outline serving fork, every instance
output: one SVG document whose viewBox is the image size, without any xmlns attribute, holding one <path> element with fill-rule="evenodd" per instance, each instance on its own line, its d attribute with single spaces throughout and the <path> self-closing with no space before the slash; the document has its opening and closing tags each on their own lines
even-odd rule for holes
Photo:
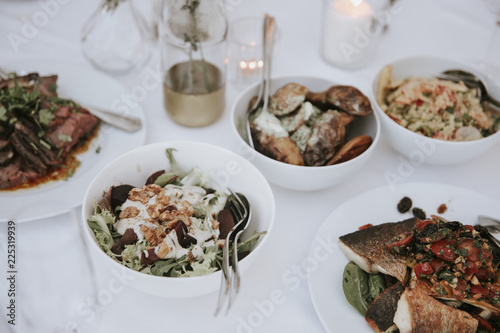
<svg viewBox="0 0 500 333">
<path fill-rule="evenodd" d="M 246 229 L 251 216 L 249 203 L 245 196 L 240 193 L 235 193 L 228 189 L 231 195 L 229 197 L 230 203 L 229 208 L 234 219 L 237 221 L 228 234 L 225 241 L 223 249 L 223 257 L 221 270 L 222 272 L 221 284 L 215 312 L 216 317 L 226 302 L 227 302 L 227 307 L 226 311 L 228 311 L 231 306 L 233 300 L 239 290 L 240 280 L 238 266 L 237 243 L 239 235 Z M 229 263 L 230 258 L 229 249 L 230 245 L 232 250 L 232 255 L 231 266 Z"/>
</svg>

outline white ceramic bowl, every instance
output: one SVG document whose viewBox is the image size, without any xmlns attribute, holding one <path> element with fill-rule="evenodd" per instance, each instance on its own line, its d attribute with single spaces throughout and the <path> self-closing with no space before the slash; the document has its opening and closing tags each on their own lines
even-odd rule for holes
<svg viewBox="0 0 500 333">
<path fill-rule="evenodd" d="M 485 152 L 493 146 L 498 140 L 500 136 L 500 132 L 478 140 L 461 142 L 440 140 L 427 137 L 416 133 L 398 124 L 385 114 L 375 101 L 374 109 L 378 113 L 382 127 L 382 135 L 394 149 L 407 158 L 414 164 L 422 164 L 445 165 L 460 163 L 471 159 Z M 476 70 L 467 65 L 453 60 L 428 56 L 417 56 L 415 57 L 406 58 L 390 63 L 393 67 L 393 76 L 397 79 L 403 79 L 410 76 L 433 77 L 445 70 L 454 69 L 462 69 L 474 73 L 488 83 L 487 78 Z M 381 70 L 377 74 L 373 82 L 372 96 L 376 96 L 376 94 Z"/>
<path fill-rule="evenodd" d="M 221 271 L 204 276 L 179 278 L 148 275 L 129 269 L 112 259 L 101 250 L 92 231 L 86 221 L 93 212 L 95 202 L 101 199 L 104 192 L 112 185 L 129 184 L 135 186 L 142 186 L 149 175 L 158 170 L 169 169 L 169 164 L 165 152 L 167 148 L 174 148 L 178 150 L 173 154 L 182 169 L 189 170 L 196 165 L 214 175 L 216 182 L 229 187 L 233 191 L 243 193 L 248 199 L 251 205 L 252 217 L 250 224 L 242 239 L 252 235 L 254 231 L 267 231 L 267 235 L 263 236 L 252 252 L 240 262 L 240 269 L 243 280 L 250 265 L 260 256 L 270 233 L 274 222 L 275 208 L 274 198 L 269 184 L 260 172 L 245 159 L 234 153 L 216 146 L 195 142 L 162 142 L 141 147 L 126 153 L 109 164 L 96 176 L 88 188 L 84 198 L 82 210 L 83 226 L 93 252 L 97 255 L 110 270 L 119 271 L 126 268 L 128 276 L 134 277 L 129 283 L 134 287 L 152 295 L 174 298 L 182 298 L 203 295 L 219 289 L 221 278 Z"/>
<path fill-rule="evenodd" d="M 250 101 L 253 96 L 257 95 L 260 84 L 256 83 L 241 93 L 232 107 L 232 126 L 241 148 L 239 152 L 255 165 L 270 182 L 289 189 L 307 191 L 324 189 L 335 185 L 347 179 L 353 175 L 367 162 L 379 140 L 379 123 L 378 116 L 374 113 L 368 116 L 357 119 L 349 134 L 348 139 L 363 134 L 372 136 L 373 142 L 369 148 L 356 158 L 339 164 L 328 166 L 296 166 L 274 160 L 252 149 L 244 140 L 244 119 Z M 313 92 L 321 92 L 334 85 L 340 84 L 321 78 L 302 76 L 275 77 L 271 81 L 271 94 L 284 85 L 291 82 L 295 82 L 303 85 Z"/>
</svg>

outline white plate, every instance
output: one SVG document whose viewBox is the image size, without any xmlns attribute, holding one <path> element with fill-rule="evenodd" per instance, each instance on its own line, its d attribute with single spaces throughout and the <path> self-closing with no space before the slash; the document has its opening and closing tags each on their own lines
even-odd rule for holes
<svg viewBox="0 0 500 333">
<path fill-rule="evenodd" d="M 146 133 L 146 123 L 143 110 L 140 106 L 130 107 L 120 99 L 122 95 L 128 93 L 127 89 L 113 78 L 91 69 L 58 65 L 40 64 L 34 64 L 27 66 L 19 66 L 18 70 L 30 72 L 37 72 L 43 75 L 58 74 L 58 95 L 70 98 L 74 98 L 91 105 L 109 109 L 118 108 L 125 114 L 137 116 L 142 120 L 143 126 L 139 131 L 131 134 L 105 124 L 101 126 L 98 136 L 91 143 L 88 151 L 77 156 L 81 164 L 75 171 L 74 176 L 65 181 L 64 180 L 49 182 L 34 188 L 11 191 L 0 191 L 0 221 L 7 219 L 14 219 L 18 222 L 28 221 L 53 216 L 67 211 L 82 204 L 83 198 L 87 187 L 98 172 L 112 160 L 128 151 L 144 144 Z M 100 147 L 100 152 L 96 153 L 97 147 Z"/>
<path fill-rule="evenodd" d="M 397 211 L 397 204 L 402 197 L 407 196 L 413 200 L 413 207 L 420 207 L 429 215 L 433 214 L 438 215 L 450 220 L 457 220 L 465 224 L 476 224 L 477 214 L 483 214 L 495 217 L 500 217 L 498 209 L 500 203 L 493 199 L 472 191 L 457 187 L 439 184 L 427 183 L 404 184 L 392 191 L 388 186 L 375 189 L 361 194 L 344 203 L 333 212 L 323 223 L 318 230 L 310 248 L 309 257 L 310 262 L 308 276 L 309 291 L 316 311 L 323 325 L 328 332 L 375 332 L 364 319 L 345 299 L 342 288 L 342 277 L 344 268 L 348 261 L 343 253 L 338 247 L 338 238 L 343 235 L 357 230 L 360 226 L 370 223 L 375 225 L 381 223 L 398 221 L 411 217 L 411 213 L 401 214 Z M 443 203 L 447 204 L 448 210 L 443 214 L 437 214 L 437 207 Z"/>
</svg>

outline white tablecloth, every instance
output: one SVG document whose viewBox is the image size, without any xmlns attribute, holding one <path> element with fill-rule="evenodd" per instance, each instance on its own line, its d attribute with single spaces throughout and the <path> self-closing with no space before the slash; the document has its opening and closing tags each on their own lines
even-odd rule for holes
<svg viewBox="0 0 500 333">
<path fill-rule="evenodd" d="M 301 268 L 316 230 L 330 213 L 343 202 L 360 193 L 376 187 L 388 186 L 385 172 L 398 173 L 402 157 L 389 147 L 382 137 L 368 164 L 355 176 L 335 187 L 318 192 L 299 192 L 273 186 L 276 203 L 276 223 L 266 252 L 243 278 L 242 291 L 228 316 L 212 317 L 218 293 L 190 299 L 168 299 L 147 295 L 128 286 L 126 276 L 118 277 L 109 272 L 96 260 L 92 260 L 98 278 L 95 282 L 102 299 L 95 303 L 92 275 L 89 271 L 77 224 L 80 208 L 62 215 L 17 225 L 17 240 L 18 270 L 16 326 L 6 324 L 7 284 L 4 275 L 6 259 L 6 224 L 0 225 L 1 264 L 0 331 L 33 332 L 73 332 L 110 332 L 143 332 L 150 331 L 183 332 L 205 331 L 212 332 L 324 332 L 323 327 L 316 314 L 308 292 L 307 281 Z M 359 70 L 345 71 L 327 64 L 321 57 L 321 45 L 323 2 L 319 0 L 309 1 L 263 0 L 229 1 L 228 20 L 267 13 L 275 16 L 279 32 L 274 50 L 272 75 L 312 75 L 359 87 L 364 93 L 369 93 L 374 74 L 382 66 L 392 60 L 411 55 L 436 55 L 470 62 L 474 66 L 484 58 L 495 23 L 494 17 L 482 2 L 463 0 L 433 0 L 402 1 L 400 13 L 391 17 L 390 28 L 381 38 L 375 54 L 367 66 Z M 98 0 L 78 1 L 74 0 L 8 1 L 0 1 L 0 65 L 12 68 L 24 63 L 51 62 L 91 68 L 79 49 L 80 28 L 98 5 Z M 190 140 L 207 142 L 237 151 L 237 144 L 230 127 L 230 108 L 241 90 L 228 84 L 226 110 L 222 118 L 207 128 L 191 129 L 178 126 L 169 119 L 163 108 L 161 87 L 149 92 L 142 105 L 147 117 L 147 143 L 169 140 Z M 500 201 L 500 178 L 497 173 L 500 163 L 499 144 L 473 161 L 454 166 L 419 166 L 403 178 L 405 182 L 434 182 L 455 185 L 477 191 Z M 48 2 L 58 2 L 57 12 L 36 33 L 14 48 L 7 37 L 10 32 L 22 35 L 22 26 Z M 143 79 L 146 72 L 115 78 L 130 89 Z M 284 277 L 294 273 L 300 282 L 300 288 L 292 288 Z M 278 303 L 269 302 L 276 290 L 283 294 Z M 148 66 L 158 66 L 157 53 Z"/>
</svg>

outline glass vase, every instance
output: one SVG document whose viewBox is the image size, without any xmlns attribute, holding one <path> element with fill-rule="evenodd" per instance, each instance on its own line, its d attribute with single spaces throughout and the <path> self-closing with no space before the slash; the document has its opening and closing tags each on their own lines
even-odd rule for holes
<svg viewBox="0 0 500 333">
<path fill-rule="evenodd" d="M 223 10 L 223 0 L 164 0 L 163 2 L 159 36 L 160 40 L 162 69 L 164 77 L 164 106 L 171 119 L 181 125 L 191 127 L 199 127 L 206 126 L 216 121 L 223 113 L 225 105 L 225 93 L 227 53 L 226 46 L 227 20 Z"/>
<path fill-rule="evenodd" d="M 135 7 L 132 0 L 103 0 L 98 8 L 84 26 L 82 32 L 81 46 L 83 53 L 86 57 L 94 66 L 100 70 L 114 74 L 125 74 L 142 68 L 150 59 L 156 38 L 152 27 L 147 24 L 144 18 Z"/>
</svg>

